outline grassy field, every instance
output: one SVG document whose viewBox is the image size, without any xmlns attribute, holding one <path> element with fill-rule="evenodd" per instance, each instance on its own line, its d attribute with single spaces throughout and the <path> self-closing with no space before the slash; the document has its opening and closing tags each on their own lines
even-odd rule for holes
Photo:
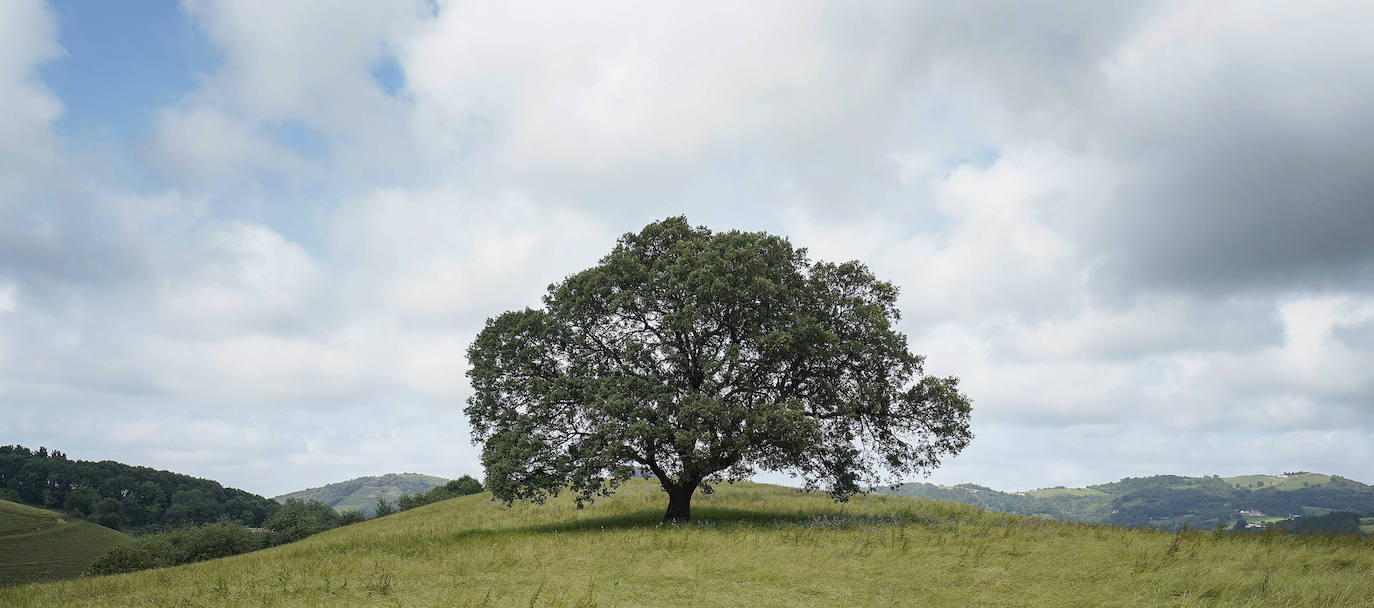
<svg viewBox="0 0 1374 608">
<path fill-rule="evenodd" d="M 326 533 L 271 550 L 180 567 L 131 574 L 0 589 L 0 605 L 17 607 L 76 606 L 190 607 L 195 606 L 917 606 L 1318 606 L 1325 608 L 1374 605 L 1374 546 L 1361 541 L 1277 536 L 1220 536 L 1207 532 L 1167 533 L 1045 521 L 983 511 L 970 506 L 895 496 L 867 496 L 837 506 L 825 497 L 775 486 L 740 483 L 694 499 L 694 523 L 684 526 L 658 525 L 666 498 L 652 483 L 640 481 L 582 511 L 565 501 L 507 508 L 481 494 L 445 501 Z"/>
<path fill-rule="evenodd" d="M 76 520 L 68 521 L 60 514 L 7 501 L 0 501 L 0 586 L 78 577 L 83 569 L 112 546 L 130 539 L 125 534 L 87 522 Z"/>
</svg>

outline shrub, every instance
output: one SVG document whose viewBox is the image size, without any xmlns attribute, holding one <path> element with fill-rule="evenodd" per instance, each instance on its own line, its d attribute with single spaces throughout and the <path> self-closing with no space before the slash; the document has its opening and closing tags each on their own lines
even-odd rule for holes
<svg viewBox="0 0 1374 608">
<path fill-rule="evenodd" d="M 316 500 L 304 501 L 297 499 L 288 499 L 286 503 L 267 520 L 264 526 L 273 531 L 272 544 L 282 544 L 302 539 L 308 536 L 334 528 L 339 525 L 339 513 L 324 503 Z"/>
<path fill-rule="evenodd" d="M 461 496 L 479 493 L 483 491 L 483 485 L 476 479 L 468 475 L 464 475 L 445 484 L 444 489 L 455 495 Z"/>
<path fill-rule="evenodd" d="M 178 564 L 174 556 L 176 552 L 171 543 L 168 535 L 158 534 L 138 538 L 130 542 L 117 545 L 98 558 L 84 571 L 84 575 L 103 575 L 123 573 L 174 565 Z"/>
<path fill-rule="evenodd" d="M 115 546 L 95 561 L 84 572 L 88 575 L 105 575 L 185 564 L 249 552 L 267 547 L 269 538 L 266 534 L 258 534 L 236 522 L 225 520 L 199 526 L 189 526 L 136 538 L 131 542 Z"/>
<path fill-rule="evenodd" d="M 345 526 L 364 521 L 367 519 L 364 513 L 361 509 L 346 509 L 340 512 L 338 522 L 338 526 Z"/>
<path fill-rule="evenodd" d="M 190 563 L 249 552 L 266 546 L 258 537 L 245 527 L 235 522 L 223 521 L 196 527 L 187 527 L 169 533 L 172 546 L 176 549 L 177 563 Z"/>
<path fill-rule="evenodd" d="M 396 512 L 396 507 L 384 497 L 378 496 L 374 514 L 375 517 L 382 517 Z"/>
</svg>

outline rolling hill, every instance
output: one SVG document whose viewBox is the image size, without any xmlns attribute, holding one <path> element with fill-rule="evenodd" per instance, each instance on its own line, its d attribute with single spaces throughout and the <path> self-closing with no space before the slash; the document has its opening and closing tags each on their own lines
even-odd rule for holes
<svg viewBox="0 0 1374 608">
<path fill-rule="evenodd" d="M 1280 475 L 1249 475 L 1233 477 L 1187 477 L 1166 475 L 1127 479 L 1083 488 L 1056 487 L 1022 492 L 1004 492 L 972 484 L 947 486 L 919 483 L 904 484 L 889 491 L 894 494 L 960 502 L 998 511 L 1072 521 L 1141 527 L 1154 527 L 1172 530 L 1186 523 L 1195 528 L 1210 528 L 1219 524 L 1231 527 L 1239 518 L 1251 522 L 1269 522 L 1304 515 L 1322 514 L 1334 511 L 1350 511 L 1363 514 L 1374 513 L 1374 487 L 1338 476 L 1304 472 Z"/>
<path fill-rule="evenodd" d="M 34 450 L 18 445 L 0 445 L 0 497 L 24 504 L 57 508 L 81 514 L 107 527 L 129 530 L 210 523 L 226 517 L 254 526 L 260 525 L 279 506 L 267 498 L 239 489 L 225 487 L 215 481 L 143 466 L 136 466 L 108 460 L 90 461 L 69 459 L 64 453 L 44 447 Z"/>
<path fill-rule="evenodd" d="M 291 498 L 306 500 L 318 500 L 340 511 L 347 509 L 359 509 L 369 516 L 373 515 L 378 497 L 386 498 L 394 504 L 401 495 L 424 493 L 435 487 L 443 485 L 450 480 L 439 477 L 412 473 L 392 474 L 379 476 L 361 477 L 350 480 L 281 495 L 274 498 L 277 502 L 282 503 Z"/>
<path fill-rule="evenodd" d="M 694 499 L 693 524 L 659 525 L 666 499 L 655 483 L 638 479 L 582 511 L 566 496 L 543 505 L 493 503 L 488 493 L 460 497 L 338 529 L 269 550 L 173 568 L 0 590 L 0 605 L 18 608 L 75 605 L 112 608 L 126 606 L 649 606 L 1315 606 L 1337 608 L 1374 605 L 1374 554 L 1363 541 L 1280 535 L 1229 535 L 1192 531 L 1179 534 L 1052 521 L 991 512 L 960 504 L 888 495 L 862 496 L 838 505 L 822 494 L 752 483 L 728 485 Z"/>
<path fill-rule="evenodd" d="M 129 537 L 119 532 L 82 520 L 68 520 L 61 514 L 0 499 L 0 586 L 64 579 L 79 576 L 88 565 L 114 545 L 128 541 Z"/>
</svg>

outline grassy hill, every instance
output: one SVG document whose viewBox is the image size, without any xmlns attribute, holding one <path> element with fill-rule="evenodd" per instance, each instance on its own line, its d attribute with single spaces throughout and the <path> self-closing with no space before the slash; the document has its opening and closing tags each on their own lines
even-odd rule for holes
<svg viewBox="0 0 1374 608">
<path fill-rule="evenodd" d="M 318 500 L 340 511 L 347 509 L 360 509 L 370 516 L 374 513 L 378 496 L 385 498 L 394 504 L 401 495 L 424 493 L 435 487 L 443 485 L 450 480 L 440 477 L 411 473 L 393 474 L 379 476 L 361 477 L 346 481 L 286 494 L 273 498 L 283 504 L 289 497 L 304 500 Z"/>
<path fill-rule="evenodd" d="M 865 496 L 837 506 L 826 497 L 776 486 L 742 483 L 694 499 L 694 523 L 684 526 L 659 526 L 666 499 L 652 482 L 637 481 L 590 508 L 576 511 L 569 500 L 507 508 L 478 493 L 338 529 L 270 550 L 174 568 L 0 590 L 0 605 L 17 607 L 84 606 L 689 606 L 1316 606 L 1335 608 L 1374 605 L 1374 550 L 1360 541 L 1288 536 L 1185 534 L 1057 522 L 985 511 L 965 505 L 895 496 Z"/>
<path fill-rule="evenodd" d="M 117 531 L 79 520 L 66 520 L 62 514 L 6 501 L 0 500 L 0 586 L 71 578 L 79 575 L 89 564 L 115 544 L 127 541 L 129 537 Z"/>
<path fill-rule="evenodd" d="M 964 503 L 1004 512 L 1042 516 L 1060 520 L 1142 527 L 1155 527 L 1172 530 L 1186 522 L 1193 527 L 1211 528 L 1219 523 L 1229 526 L 1242 517 L 1241 510 L 1261 512 L 1265 515 L 1244 517 L 1251 522 L 1274 522 L 1302 515 L 1318 515 L 1335 511 L 1351 511 L 1364 514 L 1374 513 L 1374 487 L 1337 476 L 1303 472 L 1281 475 L 1251 475 L 1232 477 L 1188 477 L 1167 475 L 1133 478 L 1081 488 L 1056 487 L 1022 492 L 1003 492 L 971 484 L 944 486 L 920 483 L 902 484 L 891 493 Z"/>
</svg>

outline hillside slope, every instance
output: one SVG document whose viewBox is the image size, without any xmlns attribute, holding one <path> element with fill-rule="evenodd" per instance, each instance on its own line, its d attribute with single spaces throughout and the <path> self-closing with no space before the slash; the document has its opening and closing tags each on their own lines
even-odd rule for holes
<svg viewBox="0 0 1374 608">
<path fill-rule="evenodd" d="M 0 586 L 77 577 L 94 560 L 114 545 L 129 540 L 127 536 L 119 532 L 80 520 L 68 520 L 58 513 L 6 501 L 0 500 Z"/>
<path fill-rule="evenodd" d="M 1334 608 L 1374 605 L 1374 550 L 1358 542 L 1279 536 L 1183 534 L 1062 523 L 988 512 L 964 505 L 893 496 L 865 496 L 837 506 L 826 497 L 776 486 L 740 483 L 694 499 L 694 524 L 659 526 L 666 498 L 652 482 L 637 481 L 586 510 L 575 510 L 569 500 L 507 508 L 482 494 L 449 500 L 339 529 L 266 551 L 169 569 L 0 590 L 0 605 L 20 607 L 83 606 L 751 606 L 1315 606 Z"/>
<path fill-rule="evenodd" d="M 450 480 L 440 477 L 412 473 L 392 474 L 379 476 L 361 477 L 346 481 L 289 493 L 274 498 L 277 502 L 282 503 L 291 498 L 306 500 L 318 500 L 338 510 L 359 509 L 370 517 L 374 512 L 378 496 L 384 498 L 394 504 L 402 494 L 421 494 L 446 483 Z"/>
<path fill-rule="evenodd" d="M 1337 476 L 1303 472 L 1283 475 L 1250 475 L 1227 478 L 1215 477 L 1188 477 L 1167 475 L 1133 478 L 1081 488 L 1051 488 L 1021 492 L 1004 492 L 972 484 L 942 486 L 920 483 L 903 484 L 890 492 L 895 494 L 958 502 L 1004 512 L 1048 517 L 1061 520 L 1174 530 L 1186 522 L 1194 528 L 1210 528 L 1220 524 L 1229 526 L 1242 517 L 1241 511 L 1266 514 L 1246 519 L 1274 519 L 1339 511 L 1374 513 L 1374 487 Z"/>
<path fill-rule="evenodd" d="M 81 513 L 106 526 L 126 530 L 142 528 L 210 523 L 226 516 L 252 526 L 259 526 L 279 506 L 267 498 L 235 488 L 227 488 L 215 481 L 173 472 L 107 460 L 101 461 L 72 460 L 60 451 L 40 447 L 37 451 L 18 445 L 0 445 L 0 497 L 31 505 L 39 505 Z"/>
</svg>

